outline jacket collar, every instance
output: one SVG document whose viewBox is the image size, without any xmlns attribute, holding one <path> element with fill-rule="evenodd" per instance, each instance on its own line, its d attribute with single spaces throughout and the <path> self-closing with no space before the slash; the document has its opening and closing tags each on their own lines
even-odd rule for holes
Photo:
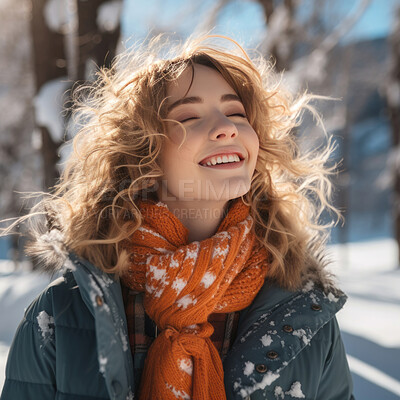
<svg viewBox="0 0 400 400">
<path fill-rule="evenodd" d="M 111 398 L 118 400 L 133 398 L 134 378 L 133 364 L 128 341 L 127 325 L 122 296 L 121 287 L 118 279 L 102 271 L 86 260 L 81 259 L 75 253 L 70 253 L 65 262 L 66 274 L 72 274 L 79 288 L 80 293 L 85 304 L 93 315 L 95 324 L 98 356 L 100 371 L 103 375 Z"/>
</svg>

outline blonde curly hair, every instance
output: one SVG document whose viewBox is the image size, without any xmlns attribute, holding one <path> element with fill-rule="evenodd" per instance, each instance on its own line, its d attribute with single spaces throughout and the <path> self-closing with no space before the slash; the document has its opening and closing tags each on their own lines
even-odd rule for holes
<svg viewBox="0 0 400 400">
<path fill-rule="evenodd" d="M 310 103 L 316 96 L 305 93 L 293 97 L 274 72 L 272 65 L 261 57 L 251 60 L 247 53 L 233 40 L 225 38 L 222 46 L 215 43 L 215 37 L 210 36 L 200 39 L 190 39 L 184 44 L 173 49 L 164 57 L 159 55 L 166 47 L 162 36 L 134 52 L 126 52 L 117 57 L 111 69 L 100 68 L 97 81 L 89 88 L 80 89 L 81 97 L 76 99 L 78 115 L 84 123 L 73 141 L 73 150 L 53 194 L 42 200 L 32 214 L 45 213 L 48 223 L 45 230 L 59 229 L 68 248 L 105 271 L 122 273 L 128 263 L 129 257 L 126 253 L 124 243 L 141 224 L 141 214 L 135 203 L 137 198 L 152 190 L 163 175 L 158 160 L 166 135 L 165 125 L 167 88 L 170 82 L 175 80 L 192 64 L 202 64 L 218 71 L 241 99 L 250 123 L 258 135 L 260 145 L 257 163 L 249 192 L 242 198 L 250 205 L 258 239 L 266 248 L 270 257 L 269 278 L 275 280 L 281 287 L 293 289 L 299 286 L 302 273 L 307 265 L 319 256 L 327 236 L 327 227 L 319 223 L 323 209 L 337 210 L 329 203 L 331 184 L 328 178 L 333 169 L 325 166 L 332 149 L 329 139 L 322 150 L 302 153 L 296 140 L 295 128 L 299 125 L 305 109 L 317 115 Z M 32 255 L 40 255 L 42 249 L 33 242 L 26 251 Z M 44 235 L 43 226 L 38 233 Z"/>
</svg>

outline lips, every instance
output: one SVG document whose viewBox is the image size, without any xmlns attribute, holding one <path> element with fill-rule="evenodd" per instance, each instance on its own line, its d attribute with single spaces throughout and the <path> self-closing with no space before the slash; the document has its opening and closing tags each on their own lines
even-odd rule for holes
<svg viewBox="0 0 400 400">
<path fill-rule="evenodd" d="M 199 164 L 203 166 L 212 166 L 217 165 L 232 164 L 239 163 L 244 159 L 243 155 L 239 152 L 219 152 L 221 153 L 214 154 L 203 159 Z"/>
</svg>

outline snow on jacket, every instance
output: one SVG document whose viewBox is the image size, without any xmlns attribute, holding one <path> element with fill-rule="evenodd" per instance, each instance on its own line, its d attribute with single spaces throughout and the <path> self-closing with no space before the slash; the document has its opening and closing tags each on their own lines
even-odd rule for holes
<svg viewBox="0 0 400 400">
<path fill-rule="evenodd" d="M 129 347 L 127 328 L 120 283 L 88 262 L 71 253 L 64 263 L 65 273 L 48 286 L 28 308 L 15 336 L 9 355 L 6 370 L 6 379 L 0 400 L 84 400 L 105 399 L 122 400 L 135 398 L 133 361 Z M 353 399 L 351 378 L 335 314 L 345 303 L 346 297 L 339 291 L 331 287 L 321 290 L 310 280 L 301 291 L 289 292 L 272 285 L 267 281 L 252 304 L 246 309 L 241 311 L 236 339 L 224 362 L 225 383 L 227 399 L 265 399 L 348 400 Z"/>
</svg>

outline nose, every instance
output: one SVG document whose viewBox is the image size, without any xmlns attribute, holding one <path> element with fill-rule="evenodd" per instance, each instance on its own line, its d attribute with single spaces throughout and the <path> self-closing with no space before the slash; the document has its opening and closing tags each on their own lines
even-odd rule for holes
<svg viewBox="0 0 400 400">
<path fill-rule="evenodd" d="M 214 123 L 210 131 L 210 139 L 215 141 L 216 140 L 232 139 L 238 136 L 238 130 L 236 126 L 229 118 L 224 115 L 220 115 L 215 118 Z"/>
</svg>

